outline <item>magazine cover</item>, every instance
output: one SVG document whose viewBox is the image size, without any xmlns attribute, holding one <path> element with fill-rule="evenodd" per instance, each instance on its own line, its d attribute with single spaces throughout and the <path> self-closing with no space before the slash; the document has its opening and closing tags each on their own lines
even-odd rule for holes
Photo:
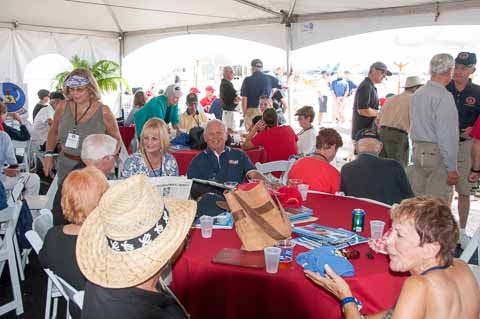
<svg viewBox="0 0 480 319">
<path fill-rule="evenodd" d="M 313 215 L 313 210 L 310 208 L 303 206 L 298 207 L 300 208 L 291 208 L 285 209 L 285 211 L 290 221 L 296 221 L 306 219 Z"/>
<path fill-rule="evenodd" d="M 354 232 L 340 228 L 334 228 L 317 224 L 312 224 L 304 226 L 294 227 L 292 231 L 302 236 L 294 239 L 294 241 L 298 244 L 308 248 L 314 248 L 326 245 L 333 246 L 337 249 L 339 249 L 363 243 L 368 242 L 368 238 L 362 236 Z"/>
</svg>

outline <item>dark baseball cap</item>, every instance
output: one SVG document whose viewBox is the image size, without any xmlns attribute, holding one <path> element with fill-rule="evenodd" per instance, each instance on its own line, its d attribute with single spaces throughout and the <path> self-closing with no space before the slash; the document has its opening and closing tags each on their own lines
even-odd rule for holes
<svg viewBox="0 0 480 319">
<path fill-rule="evenodd" d="M 387 76 L 391 76 L 392 74 L 393 73 L 389 71 L 385 63 L 378 61 L 377 61 L 370 66 L 370 70 L 375 69 L 384 71 Z"/>
<path fill-rule="evenodd" d="M 186 97 L 186 101 L 187 105 L 195 102 L 198 102 L 198 98 L 196 94 L 194 93 L 189 93 Z"/>
<path fill-rule="evenodd" d="M 51 92 L 50 95 L 50 99 L 54 99 L 65 100 L 65 97 L 62 92 L 56 91 L 55 92 Z"/>
<path fill-rule="evenodd" d="M 252 67 L 263 68 L 263 62 L 259 59 L 254 59 L 251 61 L 251 65 Z"/>
<path fill-rule="evenodd" d="M 461 64 L 467 66 L 476 65 L 477 60 L 476 59 L 476 55 L 475 53 L 465 52 L 460 52 L 456 58 L 455 61 L 456 64 Z"/>
<path fill-rule="evenodd" d="M 357 142 L 362 139 L 367 138 L 372 138 L 376 139 L 380 141 L 380 138 L 376 130 L 368 128 L 367 129 L 363 129 L 357 132 L 357 133 L 355 136 L 355 141 Z"/>
<path fill-rule="evenodd" d="M 37 94 L 40 100 L 41 99 L 42 99 L 49 96 L 50 92 L 49 91 L 45 89 L 42 89 L 38 91 Z"/>
</svg>

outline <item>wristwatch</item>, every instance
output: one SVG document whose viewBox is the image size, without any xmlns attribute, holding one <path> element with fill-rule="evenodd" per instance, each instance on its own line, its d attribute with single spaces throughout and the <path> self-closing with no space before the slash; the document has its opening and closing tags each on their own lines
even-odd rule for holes
<svg viewBox="0 0 480 319">
<path fill-rule="evenodd" d="M 361 310 L 363 305 L 362 304 L 358 299 L 352 296 L 342 299 L 341 302 L 342 312 L 344 312 L 344 306 L 347 304 L 352 302 L 357 304 L 358 310 L 359 311 Z"/>
</svg>

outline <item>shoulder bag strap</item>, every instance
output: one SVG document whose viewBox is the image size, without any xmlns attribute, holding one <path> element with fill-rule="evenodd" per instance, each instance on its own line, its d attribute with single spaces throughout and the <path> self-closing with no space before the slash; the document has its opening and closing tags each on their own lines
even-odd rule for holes
<svg viewBox="0 0 480 319">
<path fill-rule="evenodd" d="M 277 231 L 274 227 L 268 223 L 252 208 L 237 194 L 233 191 L 232 194 L 237 200 L 240 205 L 243 209 L 246 214 L 264 231 L 272 238 L 276 240 L 280 240 L 285 239 L 285 236 L 284 236 Z"/>
</svg>

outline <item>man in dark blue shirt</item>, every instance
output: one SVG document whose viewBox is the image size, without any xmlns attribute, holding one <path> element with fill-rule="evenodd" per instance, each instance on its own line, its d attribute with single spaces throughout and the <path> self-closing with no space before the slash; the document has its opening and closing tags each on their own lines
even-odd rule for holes
<svg viewBox="0 0 480 319">
<path fill-rule="evenodd" d="M 476 58 L 475 53 L 465 52 L 460 52 L 455 60 L 455 65 L 453 79 L 446 87 L 454 98 L 458 113 L 460 136 L 457 164 L 457 168 L 459 173 L 459 182 L 454 186 L 458 194 L 458 207 L 461 233 L 460 236 L 461 241 L 466 242 L 465 235 L 465 228 L 468 217 L 470 202 L 470 194 L 472 185 L 468 180 L 471 167 L 471 155 L 472 141 L 470 135 L 472 129 L 480 111 L 480 86 L 472 83 L 470 76 L 475 72 Z"/>
<path fill-rule="evenodd" d="M 281 88 L 278 79 L 270 75 L 265 74 L 262 72 L 263 64 L 260 59 L 255 59 L 251 61 L 252 75 L 245 78 L 242 84 L 241 90 L 242 102 L 242 110 L 244 114 L 245 128 L 248 130 L 254 117 L 261 114 L 258 107 L 259 105 L 259 97 L 264 96 L 271 97 L 272 88 Z"/>
<path fill-rule="evenodd" d="M 8 206 L 7 201 L 5 189 L 2 182 L 0 180 L 0 210 L 4 209 Z"/>
<path fill-rule="evenodd" d="M 207 144 L 207 148 L 196 156 L 190 164 L 187 173 L 188 178 L 194 178 L 219 182 L 217 183 L 232 182 L 242 183 L 247 176 L 250 179 L 265 179 L 263 175 L 257 171 L 247 155 L 243 151 L 225 146 L 227 138 L 225 127 L 223 122 L 218 120 L 213 120 L 208 122 L 204 132 L 204 137 Z M 208 192 L 220 193 L 224 190 L 194 182 L 191 193 L 193 198 L 197 198 Z"/>
</svg>

